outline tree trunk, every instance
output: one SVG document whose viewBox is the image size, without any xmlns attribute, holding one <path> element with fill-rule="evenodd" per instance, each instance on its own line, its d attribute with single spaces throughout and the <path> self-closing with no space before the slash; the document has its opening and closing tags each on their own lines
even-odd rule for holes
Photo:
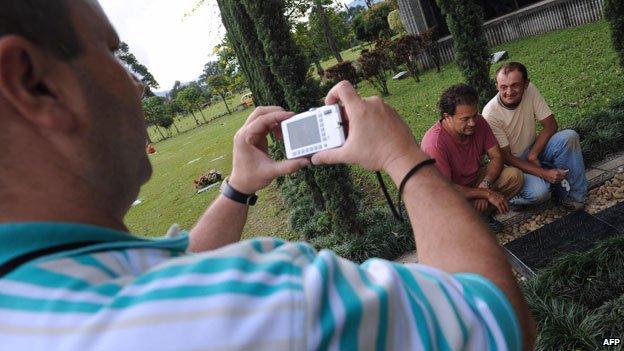
<svg viewBox="0 0 624 351">
<path fill-rule="evenodd" d="M 317 4 L 316 10 L 322 20 L 325 40 L 330 50 L 336 59 L 338 63 L 344 62 L 335 39 L 331 31 L 331 27 L 329 19 L 325 9 L 322 4 Z"/>
<path fill-rule="evenodd" d="M 314 64 L 316 68 L 318 74 L 322 79 L 324 76 L 325 71 L 323 68 L 319 60 L 317 59 L 315 59 L 314 62 Z"/>
<path fill-rule="evenodd" d="M 203 112 L 203 110 L 201 106 L 197 106 L 199 107 L 197 108 L 199 111 L 202 117 L 202 118 L 207 125 L 208 121 L 207 121 Z"/>
<path fill-rule="evenodd" d="M 165 137 L 158 126 L 159 125 L 154 124 L 156 125 L 154 125 L 156 129 L 161 136 L 163 138 L 160 140 L 164 140 L 166 139 Z"/>
<path fill-rule="evenodd" d="M 175 122 L 175 119 L 173 119 L 173 125 L 178 135 L 179 133 L 180 135 L 180 132 Z"/>
<path fill-rule="evenodd" d="M 219 93 L 219 94 L 223 101 L 227 110 L 228 114 L 229 115 L 233 114 L 232 113 L 227 103 L 226 99 L 225 94 Z"/>
<path fill-rule="evenodd" d="M 194 110 L 189 110 L 190 113 L 195 121 L 197 126 L 200 126 L 200 124 L 196 117 L 196 116 L 193 111 Z"/>
</svg>

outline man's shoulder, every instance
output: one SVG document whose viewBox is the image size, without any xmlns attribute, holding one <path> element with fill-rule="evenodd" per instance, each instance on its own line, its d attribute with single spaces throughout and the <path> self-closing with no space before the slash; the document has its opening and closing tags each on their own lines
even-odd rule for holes
<svg viewBox="0 0 624 351">
<path fill-rule="evenodd" d="M 484 107 L 482 111 L 482 115 L 485 119 L 485 120 L 489 122 L 491 120 L 495 119 L 497 115 L 495 111 L 499 109 L 500 106 L 498 100 L 498 94 L 488 102 Z"/>
<path fill-rule="evenodd" d="M 446 144 L 444 136 L 440 122 L 436 122 L 425 134 L 422 139 L 421 146 L 424 150 L 428 150 L 435 149 L 436 151 L 445 150 L 446 148 Z"/>
</svg>

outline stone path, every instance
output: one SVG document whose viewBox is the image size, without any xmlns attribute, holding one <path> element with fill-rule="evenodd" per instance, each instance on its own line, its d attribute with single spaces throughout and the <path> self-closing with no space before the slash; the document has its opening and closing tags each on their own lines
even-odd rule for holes
<svg viewBox="0 0 624 351">
<path fill-rule="evenodd" d="M 624 202 L 624 152 L 613 156 L 588 168 L 586 174 L 590 189 L 586 205 L 586 211 L 593 215 L 620 202 Z M 504 215 L 496 216 L 499 220 L 505 224 L 504 230 L 497 234 L 497 239 L 501 245 L 508 243 L 559 219 L 571 213 L 552 200 L 544 204 L 532 207 L 523 211 L 511 211 Z M 417 253 L 414 251 L 399 258 L 396 262 L 405 263 L 417 263 Z"/>
</svg>

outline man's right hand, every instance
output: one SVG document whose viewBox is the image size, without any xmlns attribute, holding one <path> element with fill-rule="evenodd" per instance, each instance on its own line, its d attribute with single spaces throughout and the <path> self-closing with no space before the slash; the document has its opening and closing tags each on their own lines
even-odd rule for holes
<svg viewBox="0 0 624 351">
<path fill-rule="evenodd" d="M 549 182 L 549 183 L 554 184 L 560 183 L 562 181 L 567 177 L 568 171 L 560 169 L 545 169 L 542 173 L 542 178 Z"/>
<path fill-rule="evenodd" d="M 345 144 L 339 148 L 320 152 L 312 157 L 312 163 L 316 165 L 325 164 L 357 164 L 368 170 L 377 171 L 382 170 L 388 172 L 395 182 L 409 170 L 406 166 L 413 167 L 416 163 L 429 158 L 420 148 L 407 124 L 402 120 L 394 109 L 377 97 L 361 98 L 350 83 L 343 81 L 332 88 L 324 102 L 328 105 L 342 102 L 344 122 L 348 127 L 348 137 Z"/>
<path fill-rule="evenodd" d="M 488 195 L 487 199 L 489 203 L 496 207 L 501 214 L 507 213 L 509 210 L 509 205 L 507 199 L 501 194 L 497 192 L 492 190 L 488 190 Z"/>
</svg>

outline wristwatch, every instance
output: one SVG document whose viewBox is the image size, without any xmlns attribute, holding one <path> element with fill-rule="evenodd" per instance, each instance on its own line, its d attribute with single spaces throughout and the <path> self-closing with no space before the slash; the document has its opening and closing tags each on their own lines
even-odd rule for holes
<svg viewBox="0 0 624 351">
<path fill-rule="evenodd" d="M 258 197 L 256 194 L 245 194 L 240 192 L 231 186 L 228 182 L 228 177 L 222 183 L 220 190 L 221 194 L 226 197 L 236 202 L 247 205 L 252 206 L 256 204 Z"/>
<path fill-rule="evenodd" d="M 488 189 L 491 188 L 492 184 L 492 181 L 486 178 L 482 180 L 481 183 L 483 185 Z"/>
</svg>

